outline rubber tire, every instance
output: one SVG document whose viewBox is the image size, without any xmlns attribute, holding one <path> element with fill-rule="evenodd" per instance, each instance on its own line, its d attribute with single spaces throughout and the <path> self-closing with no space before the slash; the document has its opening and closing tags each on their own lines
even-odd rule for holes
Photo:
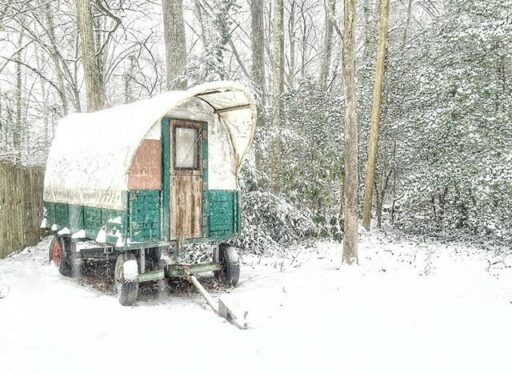
<svg viewBox="0 0 512 374">
<path fill-rule="evenodd" d="M 217 280 L 229 286 L 235 286 L 238 284 L 240 272 L 240 267 L 238 251 L 235 247 L 225 243 L 220 243 L 218 248 L 214 249 L 214 253 L 213 258 L 214 262 L 219 262 L 223 265 L 223 269 L 219 271 L 215 271 L 214 275 Z"/>
<path fill-rule="evenodd" d="M 125 279 L 124 276 L 124 264 L 129 261 L 136 261 L 135 255 L 131 254 L 120 254 L 117 258 L 115 268 L 115 279 L 119 303 L 124 306 L 129 306 L 133 305 L 136 301 L 138 296 L 139 284 L 138 279 L 133 280 Z"/>
<path fill-rule="evenodd" d="M 56 241 L 59 241 L 61 249 L 62 256 L 61 261 L 59 267 L 59 273 L 64 276 L 69 277 L 73 275 L 74 266 L 73 265 L 74 262 L 71 257 L 70 252 L 70 248 L 67 248 L 66 242 L 69 240 L 69 245 L 70 243 L 69 237 L 67 240 L 64 238 L 55 236 L 52 240 L 50 244 L 49 251 L 49 258 L 50 264 L 53 260 L 53 248 Z"/>
<path fill-rule="evenodd" d="M 74 251 L 74 246 L 72 242 L 70 237 L 60 237 L 61 244 L 63 251 L 63 258 L 60 265 L 59 270 L 60 274 L 67 277 L 71 277 L 77 274 L 79 274 L 79 270 L 74 259 L 72 251 Z"/>
</svg>

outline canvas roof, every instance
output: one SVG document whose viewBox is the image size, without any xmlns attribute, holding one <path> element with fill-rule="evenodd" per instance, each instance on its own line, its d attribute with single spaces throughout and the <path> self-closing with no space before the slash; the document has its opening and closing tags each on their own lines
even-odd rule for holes
<svg viewBox="0 0 512 374">
<path fill-rule="evenodd" d="M 160 94 L 152 98 L 91 113 L 80 113 L 68 115 L 60 121 L 49 153 L 45 176 L 45 186 L 44 197 L 45 201 L 101 207 L 113 209 L 123 209 L 122 192 L 127 190 L 128 171 L 139 146 L 154 124 L 160 121 L 168 112 L 193 98 L 197 98 L 205 102 L 212 108 L 227 131 L 235 159 L 235 169 L 238 173 L 254 135 L 256 120 L 256 108 L 254 99 L 250 91 L 243 85 L 233 82 L 212 82 L 197 86 L 185 91 L 172 91 Z"/>
</svg>

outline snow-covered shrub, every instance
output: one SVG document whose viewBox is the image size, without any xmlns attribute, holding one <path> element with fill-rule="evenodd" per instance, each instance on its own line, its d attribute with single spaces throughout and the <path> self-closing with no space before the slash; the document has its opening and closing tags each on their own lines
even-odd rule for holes
<svg viewBox="0 0 512 374">
<path fill-rule="evenodd" d="M 410 232 L 448 237 L 469 236 L 474 240 L 512 241 L 512 105 L 512 76 L 508 62 L 512 57 L 512 24 L 503 22 L 512 7 L 496 0 L 472 2 L 454 0 L 447 3 L 446 12 L 409 47 L 403 58 L 389 69 L 388 102 L 388 128 L 391 136 L 396 142 L 395 158 L 399 160 L 401 180 L 399 190 L 401 213 L 400 227 Z"/>
<path fill-rule="evenodd" d="M 244 250 L 260 254 L 273 252 L 284 246 L 294 244 L 316 234 L 316 226 L 313 221 L 311 212 L 307 208 L 294 206 L 283 197 L 269 192 L 253 191 L 244 193 L 242 200 L 242 205 L 243 213 L 242 226 L 243 232 L 242 238 L 235 243 Z"/>
<path fill-rule="evenodd" d="M 244 214 L 242 247 L 264 253 L 267 248 L 271 248 L 295 243 L 306 238 L 327 237 L 341 239 L 340 211 L 341 183 L 343 172 L 343 155 L 341 147 L 342 123 L 342 105 L 339 96 L 322 91 L 314 80 L 308 79 L 301 82 L 298 88 L 289 90 L 285 96 L 285 122 L 281 128 L 273 128 L 268 124 L 257 129 L 254 159 L 244 165 L 241 183 L 244 190 L 243 204 Z M 274 140 L 280 143 L 279 162 L 281 166 L 278 177 L 279 193 L 271 193 L 271 173 L 273 162 L 271 149 Z"/>
</svg>

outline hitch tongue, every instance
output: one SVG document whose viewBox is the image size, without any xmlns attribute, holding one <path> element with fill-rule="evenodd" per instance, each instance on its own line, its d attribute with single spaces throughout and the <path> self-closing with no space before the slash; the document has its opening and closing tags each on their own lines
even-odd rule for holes
<svg viewBox="0 0 512 374">
<path fill-rule="evenodd" d="M 246 320 L 247 312 L 242 315 L 234 312 L 234 308 L 230 308 L 220 297 L 216 302 L 212 297 L 200 283 L 194 275 L 187 273 L 187 276 L 190 281 L 198 290 L 205 299 L 211 308 L 216 314 L 225 319 L 232 324 L 240 329 L 247 329 L 247 324 Z"/>
<path fill-rule="evenodd" d="M 248 325 L 247 324 L 246 317 L 248 312 L 246 311 L 242 314 L 234 312 L 234 308 L 228 306 L 222 298 L 219 298 L 218 303 L 218 314 L 234 325 L 240 329 L 247 329 Z"/>
</svg>

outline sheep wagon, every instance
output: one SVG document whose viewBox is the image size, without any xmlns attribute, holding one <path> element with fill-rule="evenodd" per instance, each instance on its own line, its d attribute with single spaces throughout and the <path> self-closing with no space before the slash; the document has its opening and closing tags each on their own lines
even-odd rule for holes
<svg viewBox="0 0 512 374">
<path fill-rule="evenodd" d="M 59 124 L 48 157 L 44 186 L 44 217 L 41 227 L 53 231 L 54 237 L 50 245 L 49 257 L 63 275 L 71 276 L 77 259 L 116 257 L 115 278 L 120 304 L 131 305 L 137 300 L 139 283 L 173 277 L 182 277 L 196 282 L 194 274 L 213 271 L 218 280 L 236 286 L 239 276 L 239 262 L 237 250 L 224 242 L 239 236 L 241 228 L 240 193 L 238 186 L 238 174 L 254 135 L 256 119 L 256 108 L 252 93 L 242 85 L 231 82 L 215 82 L 201 85 L 185 91 L 171 91 L 152 98 L 92 113 L 73 114 L 63 118 Z M 216 244 L 212 263 L 186 264 L 177 262 L 179 252 L 187 243 L 211 242 Z"/>
</svg>

